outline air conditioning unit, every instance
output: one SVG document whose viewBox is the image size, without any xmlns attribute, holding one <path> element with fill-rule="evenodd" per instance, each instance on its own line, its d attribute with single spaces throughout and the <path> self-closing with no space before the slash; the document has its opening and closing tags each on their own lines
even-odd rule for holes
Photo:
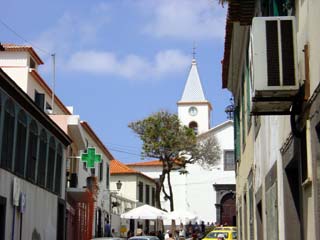
<svg viewBox="0 0 320 240">
<path fill-rule="evenodd" d="M 296 24 L 294 16 L 282 16 L 280 17 L 257 17 L 253 18 L 251 32 L 249 48 L 249 65 L 251 77 L 252 100 L 251 113 L 254 115 L 271 114 L 269 115 L 280 114 L 288 114 L 294 97 L 297 93 L 299 88 L 299 84 L 297 72 L 297 57 L 296 34 Z"/>
</svg>

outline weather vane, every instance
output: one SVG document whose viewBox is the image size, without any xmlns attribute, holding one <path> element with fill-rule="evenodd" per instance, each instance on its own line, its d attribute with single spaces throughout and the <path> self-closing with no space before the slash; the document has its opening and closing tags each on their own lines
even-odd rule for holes
<svg viewBox="0 0 320 240">
<path fill-rule="evenodd" d="M 193 45 L 193 50 L 192 55 L 193 53 L 193 59 L 195 59 L 196 51 L 195 52 L 196 48 L 196 45 L 194 40 Z"/>
</svg>

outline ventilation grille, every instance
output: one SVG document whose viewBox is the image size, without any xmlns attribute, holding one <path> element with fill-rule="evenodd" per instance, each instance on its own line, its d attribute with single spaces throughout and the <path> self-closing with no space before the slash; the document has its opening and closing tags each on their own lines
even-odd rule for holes
<svg viewBox="0 0 320 240">
<path fill-rule="evenodd" d="M 280 86 L 279 61 L 279 55 L 278 48 L 279 50 L 278 41 L 278 34 L 277 21 L 266 21 L 266 32 L 267 54 L 267 64 L 268 82 L 268 86 Z"/>
<path fill-rule="evenodd" d="M 292 21 L 287 20 L 283 20 L 279 23 L 281 23 L 281 35 L 282 55 L 283 77 L 283 85 L 288 86 L 295 85 L 295 81 L 294 62 L 294 58 L 293 51 L 294 53 L 293 38 L 293 30 Z"/>
<path fill-rule="evenodd" d="M 266 21 L 266 39 L 267 61 L 267 68 L 268 82 L 268 86 L 295 86 L 295 78 L 294 59 L 293 28 L 293 24 L 291 20 L 280 20 L 280 29 L 278 27 L 278 21 L 273 20 L 271 21 Z M 280 65 L 280 52 L 281 54 L 281 58 L 282 60 Z M 282 77 L 280 74 L 280 67 L 282 71 Z M 281 41 L 279 41 L 279 36 L 281 37 Z M 280 30 L 280 36 L 279 34 L 279 29 Z"/>
</svg>

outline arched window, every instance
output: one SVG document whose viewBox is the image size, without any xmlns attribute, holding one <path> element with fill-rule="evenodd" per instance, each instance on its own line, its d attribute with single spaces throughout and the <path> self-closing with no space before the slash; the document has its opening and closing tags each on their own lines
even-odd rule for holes
<svg viewBox="0 0 320 240">
<path fill-rule="evenodd" d="M 61 188 L 61 182 L 62 172 L 63 154 L 61 144 L 58 144 L 57 151 L 56 165 L 55 176 L 55 192 L 59 194 L 60 194 Z"/>
<path fill-rule="evenodd" d="M 55 141 L 53 137 L 51 137 L 49 143 L 48 161 L 48 169 L 46 179 L 47 179 L 46 184 L 46 188 L 51 191 L 53 192 L 54 190 L 54 183 L 53 185 L 54 177 L 55 164 L 56 150 L 56 145 Z"/>
<path fill-rule="evenodd" d="M 1 163 L 1 167 L 11 170 L 12 168 L 13 145 L 14 137 L 15 112 L 14 104 L 12 100 L 8 99 L 5 104 L 4 109 L 4 120 L 2 138 L 2 142 Z"/>
<path fill-rule="evenodd" d="M 46 130 L 42 130 L 40 135 L 39 154 L 37 172 L 37 183 L 41 186 L 45 187 L 46 176 L 47 158 L 47 145 L 48 147 L 47 135 L 45 131 Z"/>
<path fill-rule="evenodd" d="M 15 173 L 16 173 L 21 176 L 24 176 L 25 168 L 26 145 L 27 135 L 27 118 L 25 112 L 21 110 L 18 115 L 17 128 L 16 138 L 15 155 L 15 160 L 14 169 Z"/>
<path fill-rule="evenodd" d="M 29 133 L 28 144 L 27 163 L 27 178 L 33 182 L 35 182 L 35 178 L 37 157 L 38 137 L 38 128 L 36 122 L 33 120 L 32 120 L 29 126 Z"/>
<path fill-rule="evenodd" d="M 195 135 L 199 134 L 198 133 L 198 126 L 197 122 L 193 121 L 189 123 L 189 128 L 192 128 L 194 131 Z"/>
</svg>

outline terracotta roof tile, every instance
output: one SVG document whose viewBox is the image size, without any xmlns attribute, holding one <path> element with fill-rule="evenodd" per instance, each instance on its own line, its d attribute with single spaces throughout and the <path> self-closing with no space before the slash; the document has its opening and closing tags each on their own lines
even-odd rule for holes
<svg viewBox="0 0 320 240">
<path fill-rule="evenodd" d="M 162 166 L 162 162 L 159 160 L 150 160 L 152 161 L 139 162 L 127 164 L 125 165 L 129 166 Z"/>
<path fill-rule="evenodd" d="M 153 182 L 157 182 L 155 180 L 148 176 L 140 172 L 133 169 L 117 160 L 114 159 L 110 161 L 110 173 L 111 175 L 122 174 L 134 174 L 142 176 L 148 179 Z"/>
<path fill-rule="evenodd" d="M 117 160 L 114 159 L 110 161 L 110 174 L 128 173 L 137 173 L 139 172 L 131 168 Z"/>
<path fill-rule="evenodd" d="M 34 59 L 37 63 L 38 64 L 43 64 L 43 62 L 39 56 L 34 50 L 32 47 L 33 46 L 25 45 L 20 45 L 9 43 L 2 43 L 2 45 L 6 52 L 7 51 L 17 51 L 15 52 L 24 51 L 28 51 L 30 54 Z"/>
</svg>

